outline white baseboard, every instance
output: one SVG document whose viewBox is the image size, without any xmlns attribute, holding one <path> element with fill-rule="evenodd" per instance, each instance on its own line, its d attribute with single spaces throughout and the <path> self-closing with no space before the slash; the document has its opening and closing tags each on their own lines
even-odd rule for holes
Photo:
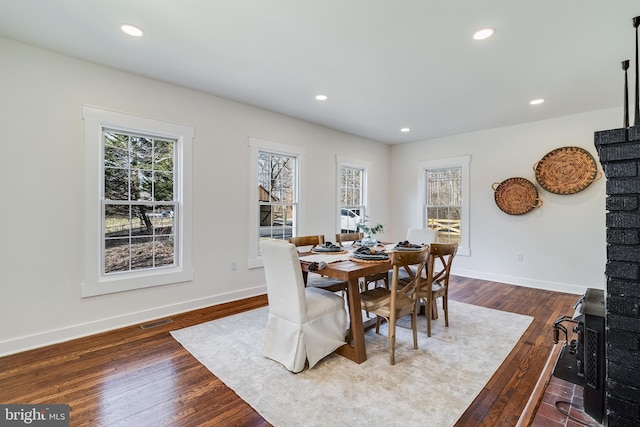
<svg viewBox="0 0 640 427">
<path fill-rule="evenodd" d="M 568 293 L 579 295 L 584 294 L 587 288 L 593 288 L 604 289 L 604 284 L 599 286 L 595 284 L 583 285 L 579 285 L 556 282 L 550 282 L 546 281 L 534 280 L 528 278 L 489 273 L 470 270 L 458 269 L 452 269 L 451 274 L 459 276 L 510 284 L 515 285 L 552 291 Z"/>
<path fill-rule="evenodd" d="M 24 351 L 91 335 L 119 328 L 137 324 L 210 306 L 266 294 L 266 284 L 253 288 L 179 303 L 108 318 L 47 331 L 0 342 L 0 357 Z"/>
</svg>

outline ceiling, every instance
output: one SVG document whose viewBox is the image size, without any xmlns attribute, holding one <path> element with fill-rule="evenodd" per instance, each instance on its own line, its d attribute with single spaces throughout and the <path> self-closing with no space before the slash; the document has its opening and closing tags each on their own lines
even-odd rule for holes
<svg viewBox="0 0 640 427">
<path fill-rule="evenodd" d="M 630 58 L 629 80 L 630 90 L 635 90 L 635 33 L 631 18 L 640 15 L 639 0 L 547 0 L 525 1 L 503 0 L 226 0 L 0 0 L 0 35 L 57 52 L 252 105 L 381 142 L 395 144 L 547 119 L 553 117 L 622 106 L 624 77 L 620 61 Z M 135 24 L 145 31 L 144 37 L 132 38 L 118 29 L 124 23 Z M 495 36 L 482 42 L 471 39 L 474 32 L 486 27 L 496 28 Z M 528 101 L 544 97 L 545 103 L 533 107 Z M 329 96 L 325 102 L 314 100 L 317 93 Z M 410 133 L 399 132 L 402 127 L 411 128 Z"/>
</svg>

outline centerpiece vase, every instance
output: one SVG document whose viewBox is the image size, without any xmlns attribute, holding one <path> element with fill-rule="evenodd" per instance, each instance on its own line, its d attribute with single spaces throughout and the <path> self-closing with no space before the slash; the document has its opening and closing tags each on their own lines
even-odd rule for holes
<svg viewBox="0 0 640 427">
<path fill-rule="evenodd" d="M 378 246 L 378 242 L 370 233 L 366 233 L 364 237 L 362 238 L 361 242 L 362 246 L 370 248 L 374 248 Z"/>
</svg>

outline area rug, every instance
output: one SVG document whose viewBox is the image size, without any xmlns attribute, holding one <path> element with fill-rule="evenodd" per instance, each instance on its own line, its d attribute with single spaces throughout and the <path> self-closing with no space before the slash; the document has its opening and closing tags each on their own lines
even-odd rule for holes
<svg viewBox="0 0 640 427">
<path fill-rule="evenodd" d="M 441 307 L 439 319 L 432 321 L 432 337 L 426 337 L 426 319 L 419 315 L 418 350 L 413 349 L 409 317 L 402 319 L 397 331 L 395 366 L 390 366 L 386 328 L 381 329 L 381 335 L 370 329 L 366 335 L 367 360 L 359 365 L 339 355 L 329 355 L 312 369 L 294 375 L 276 362 L 262 356 L 261 352 L 268 311 L 266 307 L 171 332 L 174 338 L 215 375 L 274 426 L 431 426 L 452 426 L 478 394 L 512 349 L 532 321 L 531 317 L 450 301 L 449 327 L 445 328 Z"/>
</svg>

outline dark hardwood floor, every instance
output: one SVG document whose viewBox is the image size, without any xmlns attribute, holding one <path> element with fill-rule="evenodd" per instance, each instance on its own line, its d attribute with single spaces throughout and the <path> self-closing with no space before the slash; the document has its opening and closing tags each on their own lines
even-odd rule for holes
<svg viewBox="0 0 640 427">
<path fill-rule="evenodd" d="M 44 404 L 65 403 L 70 405 L 71 426 L 151 426 L 164 425 L 187 426 L 268 426 L 261 416 L 222 383 L 170 336 L 169 331 L 204 322 L 266 305 L 266 295 L 173 316 L 173 323 L 144 330 L 136 326 L 124 328 L 0 358 L 0 403 Z M 544 366 L 553 344 L 551 325 L 560 316 L 573 313 L 573 305 L 579 296 L 453 276 L 449 296 L 453 300 L 531 316 L 535 319 L 507 359 L 458 421 L 457 426 L 514 426 L 522 412 Z"/>
</svg>

